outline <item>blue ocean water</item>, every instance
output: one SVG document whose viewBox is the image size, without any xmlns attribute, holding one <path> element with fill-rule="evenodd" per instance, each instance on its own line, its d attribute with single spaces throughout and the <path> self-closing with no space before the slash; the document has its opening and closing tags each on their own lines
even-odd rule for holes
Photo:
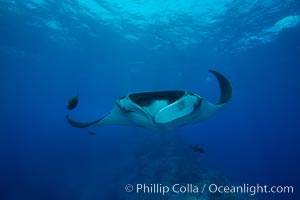
<svg viewBox="0 0 300 200">
<path fill-rule="evenodd" d="M 71 0 L 59 1 L 37 0 L 0 0 L 0 87 L 1 91 L 0 106 L 0 200 L 26 199 L 198 199 L 299 199 L 299 156 L 300 70 L 300 2 L 296 0 L 205 0 L 201 1 L 191 0 L 179 1 L 163 0 L 144 1 L 134 0 Z M 96 127 L 92 129 L 97 135 L 89 135 L 85 129 L 78 129 L 69 125 L 64 117 L 70 113 L 74 118 L 89 121 L 102 117 L 110 111 L 118 98 L 132 92 L 164 90 L 186 90 L 196 93 L 213 102 L 218 102 L 219 88 L 216 80 L 207 70 L 218 70 L 231 81 L 233 89 L 232 99 L 221 113 L 203 122 L 166 132 L 155 132 L 138 127 L 120 126 Z M 124 189 L 125 185 L 138 183 L 167 185 L 191 183 L 200 187 L 204 184 L 242 185 L 293 186 L 294 194 L 226 194 L 222 193 L 174 194 L 141 194 L 127 193 Z M 79 106 L 71 111 L 66 109 L 68 98 L 79 94 Z M 189 145 L 199 145 L 206 151 L 202 154 L 194 153 Z"/>
</svg>

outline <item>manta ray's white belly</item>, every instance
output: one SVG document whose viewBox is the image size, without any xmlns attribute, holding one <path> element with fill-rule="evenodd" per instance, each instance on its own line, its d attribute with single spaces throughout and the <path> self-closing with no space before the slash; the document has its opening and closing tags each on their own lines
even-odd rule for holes
<svg viewBox="0 0 300 200">
<path fill-rule="evenodd" d="M 168 106 L 168 101 L 166 100 L 156 100 L 154 101 L 150 104 L 146 106 L 143 107 L 144 110 L 152 116 L 156 116 L 159 111 L 167 106 Z"/>
</svg>

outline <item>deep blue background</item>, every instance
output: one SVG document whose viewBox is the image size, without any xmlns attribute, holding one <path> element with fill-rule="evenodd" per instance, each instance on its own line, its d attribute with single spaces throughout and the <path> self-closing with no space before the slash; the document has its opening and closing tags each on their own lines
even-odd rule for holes
<svg viewBox="0 0 300 200">
<path fill-rule="evenodd" d="M 216 102 L 218 98 L 218 84 L 206 70 L 214 69 L 224 74 L 231 80 L 233 88 L 233 98 L 225 109 L 216 116 L 202 123 L 175 130 L 191 142 L 196 142 L 206 149 L 205 158 L 210 169 L 221 171 L 231 182 L 240 183 L 278 185 L 293 185 L 297 194 L 266 196 L 270 199 L 296 199 L 299 186 L 299 134 L 300 62 L 299 55 L 300 49 L 299 26 L 281 32 L 274 41 L 245 50 L 232 53 L 218 53 L 206 50 L 213 46 L 218 46 L 213 41 L 206 44 L 183 49 L 169 48 L 153 51 L 145 47 L 150 41 L 133 43 L 121 37 L 111 29 L 89 22 L 93 28 L 102 34 L 101 39 L 88 36 L 82 32 L 74 32 L 78 41 L 69 45 L 63 42 L 53 42 L 48 38 L 52 33 L 44 29 L 28 29 L 25 23 L 31 16 L 15 16 L 1 7 L 0 92 L 0 182 L 1 188 L 0 199 L 108 199 L 124 169 L 135 162 L 133 155 L 136 147 L 142 144 L 151 132 L 137 127 L 105 127 L 95 128 L 96 136 L 89 136 L 86 131 L 73 128 L 65 120 L 67 99 L 79 93 L 79 106 L 73 111 L 72 115 L 83 120 L 93 120 L 109 112 L 117 98 L 134 91 L 175 89 L 192 91 Z M 65 25 L 73 22 L 61 16 Z M 219 49 L 229 48 L 224 44 Z"/>
</svg>

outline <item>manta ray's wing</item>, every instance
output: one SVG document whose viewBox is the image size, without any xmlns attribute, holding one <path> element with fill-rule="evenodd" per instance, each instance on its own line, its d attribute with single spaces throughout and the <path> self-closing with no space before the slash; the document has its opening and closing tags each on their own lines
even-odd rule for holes
<svg viewBox="0 0 300 200">
<path fill-rule="evenodd" d="M 79 128 L 85 128 L 93 126 L 97 126 L 114 125 L 132 125 L 132 123 L 125 118 L 122 114 L 119 107 L 116 105 L 112 110 L 111 112 L 97 120 L 90 122 L 82 122 L 76 121 L 73 119 L 68 115 L 66 117 L 67 121 L 73 126 Z"/>
<path fill-rule="evenodd" d="M 230 83 L 228 79 L 224 76 L 218 72 L 217 72 L 213 70 L 209 70 L 217 79 L 220 87 L 221 93 L 219 101 L 216 105 L 222 105 L 228 102 L 232 96 L 232 88 Z"/>
<path fill-rule="evenodd" d="M 228 79 L 220 73 L 213 70 L 208 70 L 217 78 L 220 88 L 221 96 L 220 94 L 219 102 L 215 104 L 210 102 L 206 100 L 204 100 L 201 102 L 201 106 L 199 108 L 194 114 L 195 115 L 191 123 L 196 123 L 200 121 L 204 120 L 212 116 L 223 108 L 227 103 L 230 99 L 232 95 L 232 88 L 230 83 Z"/>
</svg>

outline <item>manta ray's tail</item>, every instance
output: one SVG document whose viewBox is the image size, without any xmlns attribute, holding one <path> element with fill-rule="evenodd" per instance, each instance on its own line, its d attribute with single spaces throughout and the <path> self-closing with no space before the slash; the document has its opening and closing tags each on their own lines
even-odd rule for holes
<svg viewBox="0 0 300 200">
<path fill-rule="evenodd" d="M 228 102 L 230 99 L 232 95 L 232 88 L 230 83 L 228 79 L 224 76 L 218 72 L 217 72 L 213 70 L 209 70 L 217 79 L 218 80 L 221 91 L 221 95 L 218 103 L 216 104 L 219 105 L 220 105 Z"/>
</svg>

